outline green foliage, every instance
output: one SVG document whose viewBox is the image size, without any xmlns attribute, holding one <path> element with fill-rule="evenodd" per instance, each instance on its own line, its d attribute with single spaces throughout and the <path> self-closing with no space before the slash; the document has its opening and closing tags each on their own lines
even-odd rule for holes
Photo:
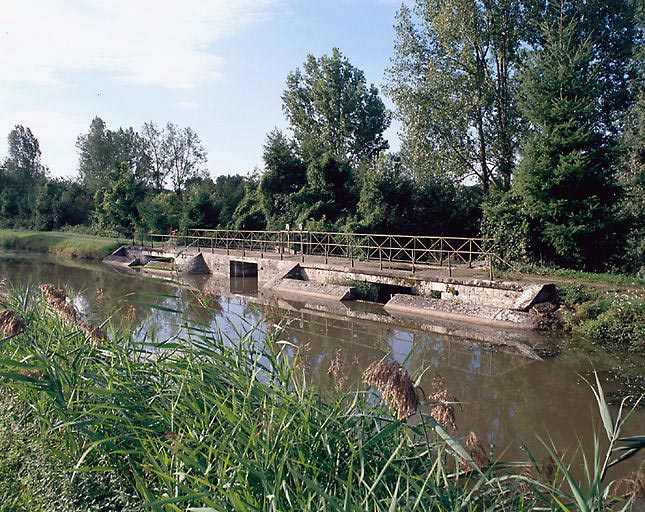
<svg viewBox="0 0 645 512">
<path fill-rule="evenodd" d="M 33 227 L 38 230 L 56 230 L 65 226 L 88 225 L 94 206 L 86 191 L 79 183 L 63 179 L 51 179 L 43 182 L 39 188 L 35 199 Z"/>
<path fill-rule="evenodd" d="M 645 355 L 645 299 L 623 294 L 609 297 L 602 297 L 593 301 L 583 303 L 569 319 L 574 332 L 581 334 L 600 344 L 619 345 Z"/>
<path fill-rule="evenodd" d="M 600 119 L 596 101 L 601 91 L 598 77 L 593 68 L 591 47 L 581 36 L 576 23 L 544 25 L 544 47 L 534 54 L 523 75 L 522 92 L 522 109 L 534 128 L 524 147 L 524 157 L 518 170 L 517 189 L 530 224 L 530 243 L 533 256 L 564 266 L 597 269 L 607 265 L 615 243 L 613 235 L 615 219 L 614 208 L 617 191 L 611 157 L 612 148 L 599 128 Z"/>
<path fill-rule="evenodd" d="M 43 432 L 41 420 L 16 393 L 4 386 L 0 390 L 0 474 L 0 512 L 46 512 L 52 510 L 64 512 L 75 512 L 79 510 L 94 510 L 111 511 L 132 510 L 140 501 L 125 491 L 126 485 L 114 471 L 103 471 L 98 479 L 94 473 L 70 473 L 64 461 L 56 451 L 56 447 L 64 443 L 64 438 L 55 431 Z"/>
<path fill-rule="evenodd" d="M 374 302 L 377 300 L 379 293 L 379 284 L 364 281 L 347 279 L 347 280 L 330 281 L 330 284 L 334 284 L 352 287 L 354 288 L 354 299 Z"/>
<path fill-rule="evenodd" d="M 294 222 L 298 214 L 294 201 L 295 195 L 306 185 L 306 165 L 296 154 L 297 149 L 294 143 L 287 138 L 280 130 L 274 130 L 267 137 L 263 157 L 265 164 L 265 170 L 260 180 L 258 192 L 261 200 L 261 204 L 267 218 L 269 227 L 275 229 L 283 229 L 285 223 Z"/>
<path fill-rule="evenodd" d="M 530 241 L 528 218 L 521 207 L 522 199 L 517 193 L 496 192 L 489 195 L 483 206 L 483 216 L 481 224 L 481 236 L 493 238 L 499 242 L 494 251 L 506 261 L 515 263 L 524 262 L 530 259 L 529 245 Z"/>
<path fill-rule="evenodd" d="M 563 508 L 576 506 L 586 489 L 560 487 L 556 482 L 544 483 L 513 472 L 512 465 L 496 464 L 484 470 L 476 465 L 469 453 L 430 416 L 416 413 L 408 420 L 399 420 L 380 403 L 374 391 L 363 388 L 342 393 L 323 393 L 307 383 L 294 345 L 272 338 L 254 342 L 257 332 L 236 340 L 225 339 L 203 326 L 191 325 L 183 339 L 140 343 L 114 333 L 93 343 L 78 330 L 60 320 L 33 295 L 17 293 L 4 300 L 26 320 L 25 332 L 2 340 L 0 347 L 3 396 L 15 397 L 13 409 L 0 416 L 0 427 L 16 451 L 26 443 L 53 458 L 41 460 L 44 472 L 24 461 L 27 496 L 35 494 L 46 481 L 48 487 L 34 502 L 52 510 L 58 500 L 79 492 L 72 500 L 77 509 L 143 506 L 155 510 L 229 509 L 318 510 L 529 510 L 561 503 Z M 594 390 L 611 447 L 603 460 L 597 451 L 586 501 L 599 506 L 613 502 L 612 487 L 604 482 L 606 470 L 623 451 L 631 456 L 644 446 L 640 437 L 620 438 L 626 419 L 609 414 L 599 383 Z M 11 456 L 0 461 L 0 486 L 15 481 L 18 462 L 10 448 Z M 564 463 L 553 454 L 568 482 L 570 463 Z M 28 421 L 26 430 L 11 427 L 22 418 Z M 40 432 L 49 432 L 47 448 L 41 440 Z M 9 487 L 8 496 L 16 499 L 15 489 Z M 113 493 L 106 497 L 105 482 Z M 42 483 L 36 479 L 48 473 Z M 136 491 L 138 504 L 131 498 Z"/>
<path fill-rule="evenodd" d="M 316 57 L 309 55 L 302 68 L 288 74 L 286 89 L 282 97 L 284 111 L 296 138 L 301 154 L 308 163 L 319 159 L 323 153 L 329 153 L 337 159 L 349 162 L 355 168 L 361 161 L 371 159 L 389 146 L 383 135 L 390 123 L 390 118 L 375 86 L 368 86 L 362 71 L 352 65 L 335 47 L 331 56 Z"/>
<path fill-rule="evenodd" d="M 518 51 L 524 40 L 526 25 L 519 0 L 500 0 L 492 2 L 473 2 L 461 0 L 416 0 L 411 8 L 403 4 L 397 16 L 393 65 L 388 71 L 387 91 L 397 106 L 397 115 L 404 127 L 403 155 L 417 176 L 439 175 L 458 181 L 474 176 L 486 194 L 493 182 L 506 189 L 510 186 L 521 126 L 515 103 L 514 93 L 517 85 Z"/>
<path fill-rule="evenodd" d="M 27 228 L 31 227 L 35 200 L 38 189 L 45 180 L 45 169 L 41 162 L 41 153 L 38 141 L 29 128 L 18 125 L 8 134 L 8 157 L 0 167 L 0 224 L 9 227 L 20 227 Z"/>
<path fill-rule="evenodd" d="M 146 232 L 159 233 L 169 233 L 171 230 L 180 228 L 182 213 L 182 206 L 176 194 L 163 192 L 151 197 L 148 197 L 137 206 L 139 217 L 138 227 Z"/>
<path fill-rule="evenodd" d="M 132 171 L 127 165 L 123 163 L 116 172 L 112 172 L 112 185 L 108 188 L 97 190 L 94 199 L 96 206 L 94 221 L 99 228 L 127 236 L 132 236 L 140 219 L 138 207 L 145 196 L 145 190 Z"/>
<path fill-rule="evenodd" d="M 558 295 L 563 303 L 569 306 L 576 305 L 591 301 L 595 297 L 595 293 L 587 286 L 579 283 L 567 283 L 558 285 Z"/>
<path fill-rule="evenodd" d="M 232 223 L 231 227 L 234 229 L 247 230 L 261 230 L 266 228 L 267 224 L 267 219 L 258 196 L 259 181 L 256 176 L 251 176 L 244 182 L 244 196 L 238 204 L 232 216 Z"/>
<path fill-rule="evenodd" d="M 43 232 L 8 230 L 0 230 L 0 248 L 8 250 L 19 250 L 53 254 L 57 256 L 100 260 L 119 247 L 123 241 L 96 237 L 85 234 L 69 234 L 54 232 Z"/>
<path fill-rule="evenodd" d="M 131 127 L 127 129 L 120 128 L 116 131 L 108 130 L 105 123 L 100 117 L 95 117 L 91 123 L 88 133 L 79 135 L 76 145 L 79 153 L 79 173 L 81 182 L 86 186 L 91 196 L 100 189 L 111 189 L 114 181 L 114 175 L 124 163 L 138 177 L 145 174 L 148 162 L 142 151 L 142 141 L 140 137 Z"/>
<path fill-rule="evenodd" d="M 636 93 L 635 101 L 628 112 L 623 141 L 626 151 L 624 156 L 625 160 L 622 173 L 620 177 L 625 191 L 621 208 L 624 225 L 628 226 L 625 248 L 621 255 L 621 261 L 623 269 L 628 272 L 637 273 L 640 277 L 645 277 L 645 35 L 645 18 L 641 23 L 641 38 L 637 53 L 633 63 L 634 73 L 634 79 L 631 84 Z M 640 14 L 645 17 L 645 10 Z"/>
</svg>

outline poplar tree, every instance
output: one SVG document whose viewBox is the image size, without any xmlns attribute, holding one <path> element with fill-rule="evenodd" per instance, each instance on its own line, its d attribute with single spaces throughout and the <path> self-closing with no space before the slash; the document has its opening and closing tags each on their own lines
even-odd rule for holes
<svg viewBox="0 0 645 512">
<path fill-rule="evenodd" d="M 368 86 L 363 72 L 351 64 L 335 47 L 330 56 L 325 55 L 319 58 L 309 55 L 302 68 L 288 74 L 287 87 L 282 96 L 283 109 L 292 129 L 303 159 L 309 163 L 316 160 L 326 153 L 355 167 L 364 160 L 373 158 L 389 146 L 383 134 L 390 124 L 390 116 L 374 85 Z"/>
<path fill-rule="evenodd" d="M 403 155 L 419 176 L 438 175 L 460 181 L 470 177 L 477 180 L 486 193 L 494 183 L 505 190 L 510 187 L 521 127 L 514 98 L 517 85 L 515 75 L 524 28 L 522 3 L 518 0 L 492 0 L 481 2 L 470 0 L 416 0 L 412 9 L 403 4 L 397 16 L 395 50 L 392 67 L 388 70 L 389 85 L 385 89 L 397 106 L 397 114 L 403 126 Z"/>
</svg>

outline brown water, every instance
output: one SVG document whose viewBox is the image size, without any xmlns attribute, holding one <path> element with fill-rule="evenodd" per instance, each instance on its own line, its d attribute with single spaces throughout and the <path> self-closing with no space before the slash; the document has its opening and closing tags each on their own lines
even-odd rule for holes
<svg viewBox="0 0 645 512">
<path fill-rule="evenodd" d="M 593 370 L 597 370 L 609 395 L 630 392 L 625 377 L 642 375 L 634 361 L 579 347 L 581 343 L 531 334 L 476 329 L 467 325 L 420 324 L 389 317 L 380 306 L 361 304 L 355 306 L 306 304 L 277 298 L 267 299 L 257 296 L 257 282 L 245 278 L 226 281 L 195 277 L 188 287 L 149 277 L 121 274 L 103 265 L 58 262 L 21 254 L 0 254 L 0 277 L 17 286 L 50 282 L 68 289 L 74 297 L 76 306 L 93 321 L 101 322 L 110 316 L 115 323 L 133 325 L 139 338 L 165 339 L 183 333 L 186 320 L 201 323 L 232 337 L 253 327 L 260 326 L 258 333 L 278 329 L 280 338 L 299 348 L 310 371 L 310 378 L 322 386 L 350 386 L 360 380 L 361 370 L 388 352 L 414 375 L 427 368 L 421 382 L 423 390 L 430 393 L 432 379 L 441 374 L 449 394 L 459 400 L 457 422 L 459 435 L 466 435 L 472 430 L 495 445 L 495 452 L 506 460 L 523 458 L 521 446 L 523 442 L 541 458 L 545 452 L 537 438 L 552 439 L 560 451 L 575 451 L 579 440 L 587 450 L 591 445 L 594 427 L 599 433 L 602 428 L 592 392 L 583 378 L 593 379 Z M 641 408 L 633 417 L 628 434 L 643 434 L 645 430 L 645 409 Z M 341 381 L 327 373 L 333 358 L 338 358 L 344 368 Z M 539 348 L 537 353 L 551 356 L 542 360 L 529 358 L 518 346 Z M 633 467 L 643 462 L 641 457 L 629 466 Z M 460 332 L 459 337 L 444 332 Z"/>
</svg>

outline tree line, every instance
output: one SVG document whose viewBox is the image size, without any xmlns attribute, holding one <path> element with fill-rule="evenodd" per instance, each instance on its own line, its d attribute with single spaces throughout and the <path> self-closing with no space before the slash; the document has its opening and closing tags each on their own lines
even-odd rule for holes
<svg viewBox="0 0 645 512">
<path fill-rule="evenodd" d="M 264 169 L 243 175 L 208 177 L 206 153 L 196 132 L 169 123 L 161 128 L 151 121 L 140 128 L 110 130 L 98 116 L 76 142 L 79 156 L 78 177 L 72 180 L 51 179 L 41 163 L 38 142 L 29 129 L 18 125 L 8 136 L 9 155 L 0 167 L 0 225 L 44 229 L 80 226 L 101 232 L 130 234 L 137 230 L 160 232 L 194 227 L 252 229 L 284 229 L 286 224 L 317 230 L 495 237 L 501 241 L 502 255 L 512 261 L 540 262 L 587 270 L 645 271 L 645 12 L 637 0 L 420 0 L 401 6 L 395 21 L 394 55 L 386 72 L 384 91 L 396 108 L 387 110 L 379 91 L 337 48 L 320 57 L 309 55 L 301 67 L 288 74 L 282 102 L 289 129 L 269 132 L 263 150 Z M 401 122 L 401 150 L 391 152 L 384 134 L 394 118 Z"/>
</svg>

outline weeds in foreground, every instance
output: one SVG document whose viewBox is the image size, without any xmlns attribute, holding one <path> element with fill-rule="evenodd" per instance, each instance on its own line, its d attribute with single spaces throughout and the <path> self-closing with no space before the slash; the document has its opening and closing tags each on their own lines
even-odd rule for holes
<svg viewBox="0 0 645 512">
<path fill-rule="evenodd" d="M 414 383 L 399 365 L 371 369 L 366 378 L 375 388 L 324 394 L 308 384 L 302 365 L 287 355 L 288 344 L 270 336 L 260 343 L 252 332 L 233 341 L 199 326 L 187 326 L 185 339 L 141 343 L 113 332 L 96 341 L 43 303 L 37 292 L 11 293 L 5 301 L 26 324 L 22 333 L 0 339 L 0 389 L 13 406 L 0 410 L 0 429 L 37 447 L 61 491 L 40 508 L 53 510 L 68 495 L 85 501 L 78 509 L 125 510 L 361 510 L 527 510 L 539 507 L 593 510 L 631 504 L 629 496 L 617 497 L 617 486 L 606 481 L 606 468 L 643 448 L 643 438 L 621 438 L 629 413 L 611 417 L 598 382 L 594 388 L 610 447 L 604 452 L 598 446 L 589 464 L 585 459 L 586 482 L 580 485 L 568 471 L 570 465 L 552 453 L 559 475 L 547 480 L 529 475 L 520 467 L 491 461 L 480 441 L 473 434 L 463 446 L 434 416 L 421 412 Z M 28 468 L 19 474 L 19 492 L 39 493 L 38 471 Z M 14 457 L 0 459 L 0 476 L 13 472 Z M 377 387 L 396 409 L 391 412 L 374 396 Z M 16 498 L 15 488 L 3 489 L 5 500 Z M 46 436 L 47 447 L 37 441 Z"/>
</svg>

